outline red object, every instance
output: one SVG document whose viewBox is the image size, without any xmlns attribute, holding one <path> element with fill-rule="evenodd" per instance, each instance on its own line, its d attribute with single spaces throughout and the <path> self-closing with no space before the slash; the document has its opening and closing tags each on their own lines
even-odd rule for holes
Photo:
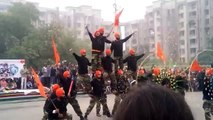
<svg viewBox="0 0 213 120">
<path fill-rule="evenodd" d="M 70 72 L 69 71 L 65 71 L 63 74 L 64 79 L 65 78 L 68 78 L 70 76 Z"/>
<path fill-rule="evenodd" d="M 156 77 L 157 76 L 160 74 L 160 69 L 156 67 L 156 68 L 153 69 L 153 73 Z"/>
<path fill-rule="evenodd" d="M 56 96 L 59 97 L 63 97 L 65 93 L 63 89 L 61 88 L 60 88 L 56 90 Z"/>
<path fill-rule="evenodd" d="M 72 89 L 73 84 L 73 80 L 72 80 L 69 88 L 68 95 L 69 97 Z"/>
<path fill-rule="evenodd" d="M 104 30 L 106 30 L 102 27 L 101 27 L 97 30 L 101 33 L 99 34 L 104 34 Z"/>
<path fill-rule="evenodd" d="M 96 70 L 95 75 L 95 76 L 99 78 L 101 75 L 101 71 L 100 70 Z"/>
<path fill-rule="evenodd" d="M 58 51 L 56 47 L 56 43 L 55 42 L 54 37 L 52 37 L 52 45 L 55 59 L 56 65 L 58 65 L 60 61 L 60 57 Z"/>
<path fill-rule="evenodd" d="M 123 70 L 119 69 L 117 72 L 118 75 L 123 75 Z"/>
<path fill-rule="evenodd" d="M 100 36 L 100 32 L 97 30 L 96 32 L 95 30 L 94 37 L 96 37 Z"/>
<path fill-rule="evenodd" d="M 119 32 L 115 32 L 114 35 L 117 40 L 118 38 L 119 40 L 120 36 Z"/>
<path fill-rule="evenodd" d="M 157 52 L 156 53 L 158 58 L 162 60 L 164 63 L 166 60 L 166 58 L 164 53 L 161 47 L 159 41 L 157 44 Z"/>
<path fill-rule="evenodd" d="M 135 50 L 134 49 L 130 49 L 129 52 L 130 55 L 134 55 L 135 54 Z"/>
<path fill-rule="evenodd" d="M 144 75 L 144 73 L 145 73 L 143 69 L 140 69 L 138 72 L 139 77 L 140 76 Z"/>
<path fill-rule="evenodd" d="M 36 83 L 40 93 L 40 95 L 46 98 L 47 98 L 47 97 L 45 93 L 44 87 L 41 82 L 38 76 L 33 68 L 31 68 L 33 76 L 34 79 Z"/>
<path fill-rule="evenodd" d="M 114 27 L 118 27 L 119 25 L 119 18 L 123 11 L 123 9 L 115 15 L 114 26 Z"/>
<path fill-rule="evenodd" d="M 207 76 L 211 76 L 213 73 L 213 69 L 211 68 L 206 68 L 206 74 Z"/>
<path fill-rule="evenodd" d="M 111 50 L 110 49 L 106 49 L 106 51 L 105 52 L 107 56 L 111 55 Z"/>
<path fill-rule="evenodd" d="M 202 66 L 201 68 L 197 60 L 195 59 L 192 64 L 190 70 L 191 71 L 201 71 L 202 70 Z"/>
<path fill-rule="evenodd" d="M 86 50 L 85 49 L 81 49 L 80 52 L 81 55 L 86 55 Z"/>
<path fill-rule="evenodd" d="M 52 91 L 55 91 L 59 88 L 61 87 L 57 84 L 53 84 L 52 87 Z"/>
</svg>

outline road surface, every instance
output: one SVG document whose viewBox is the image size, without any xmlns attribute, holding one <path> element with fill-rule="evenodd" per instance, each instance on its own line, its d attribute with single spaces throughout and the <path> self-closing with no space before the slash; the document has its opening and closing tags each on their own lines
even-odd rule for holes
<svg viewBox="0 0 213 120">
<path fill-rule="evenodd" d="M 42 98 L 38 98 L 40 99 L 27 100 L 8 102 L 0 102 L 0 120 L 41 120 L 41 119 L 43 115 L 42 109 L 44 102 Z M 202 93 L 200 92 L 188 92 L 190 93 L 186 93 L 186 100 L 188 103 L 193 113 L 195 120 L 204 120 L 204 115 L 202 107 Z M 84 114 L 89 104 L 89 97 L 86 95 L 79 95 L 77 98 L 81 107 L 81 111 L 82 110 Z M 88 117 L 89 120 L 110 120 L 112 119 L 105 117 L 107 116 L 97 117 L 96 116 L 96 111 L 95 106 L 93 110 L 91 113 Z M 112 95 L 108 95 L 108 106 L 111 111 L 114 103 L 114 96 Z M 73 114 L 73 120 L 79 120 L 79 118 L 75 113 L 72 108 L 70 104 L 68 106 L 68 112 Z M 102 109 L 101 112 L 102 114 Z"/>
</svg>

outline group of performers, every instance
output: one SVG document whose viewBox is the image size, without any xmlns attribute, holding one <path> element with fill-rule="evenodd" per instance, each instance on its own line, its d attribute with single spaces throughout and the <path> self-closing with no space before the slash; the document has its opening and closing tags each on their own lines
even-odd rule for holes
<svg viewBox="0 0 213 120">
<path fill-rule="evenodd" d="M 80 118 L 80 120 L 87 120 L 88 116 L 96 104 L 96 114 L 99 118 L 101 116 L 100 111 L 101 104 L 103 107 L 103 115 L 106 115 L 108 117 L 112 117 L 116 112 L 116 110 L 122 100 L 128 92 L 133 86 L 141 86 L 148 82 L 152 82 L 169 88 L 178 92 L 184 95 L 185 83 L 183 75 L 182 76 L 180 72 L 175 74 L 168 69 L 161 69 L 155 66 L 150 73 L 146 72 L 145 69 L 137 67 L 137 61 L 145 55 L 144 53 L 137 56 L 134 49 L 130 49 L 128 57 L 123 59 L 123 43 L 130 39 L 134 34 L 133 33 L 123 39 L 120 38 L 120 34 L 117 32 L 114 33 L 115 39 L 114 41 L 108 40 L 108 36 L 104 36 L 104 28 L 99 28 L 93 35 L 89 30 L 87 26 L 86 29 L 92 43 L 92 58 L 91 62 L 86 56 L 86 49 L 80 49 L 80 55 L 73 52 L 73 56 L 74 56 L 78 64 L 78 80 L 73 80 L 71 76 L 70 71 L 66 70 L 62 70 L 60 74 L 60 79 L 58 84 L 54 84 L 52 87 L 51 93 L 45 103 L 44 107 L 44 111 L 45 115 L 43 119 L 55 120 L 56 119 L 72 119 L 71 115 L 67 113 L 67 104 L 70 103 L 76 113 Z M 84 92 L 90 96 L 90 100 L 89 105 L 84 115 L 81 110 L 78 102 L 76 98 L 77 92 L 77 83 L 82 83 L 84 90 Z M 110 81 L 111 92 L 115 95 L 115 101 L 112 112 L 110 112 L 107 103 L 106 85 L 108 80 Z M 89 75 L 88 68 L 90 65 L 92 68 L 92 80 Z M 110 49 L 105 49 L 105 43 L 111 44 Z M 124 64 L 127 63 L 127 70 L 124 70 Z M 113 52 L 113 58 L 111 55 Z"/>
</svg>

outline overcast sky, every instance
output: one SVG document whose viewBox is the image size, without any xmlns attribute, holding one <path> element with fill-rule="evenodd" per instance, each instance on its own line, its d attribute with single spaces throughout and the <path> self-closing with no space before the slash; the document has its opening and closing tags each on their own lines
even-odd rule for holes
<svg viewBox="0 0 213 120">
<path fill-rule="evenodd" d="M 26 0 L 29 1 L 38 2 L 41 7 L 55 8 L 58 7 L 61 9 L 62 9 L 67 6 L 76 6 L 85 5 L 89 5 L 96 9 L 101 9 L 102 11 L 102 18 L 107 21 L 113 21 L 114 17 L 114 10 L 113 5 L 115 2 L 115 0 Z M 119 10 L 120 9 L 125 8 L 120 18 L 120 21 L 123 22 L 132 20 L 139 19 L 143 18 L 145 13 L 146 7 L 147 6 L 151 5 L 154 0 L 116 0 L 116 2 Z"/>
</svg>

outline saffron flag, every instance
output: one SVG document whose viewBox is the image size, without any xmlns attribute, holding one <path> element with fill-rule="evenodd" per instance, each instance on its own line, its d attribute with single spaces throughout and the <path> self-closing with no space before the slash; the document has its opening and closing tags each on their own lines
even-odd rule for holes
<svg viewBox="0 0 213 120">
<path fill-rule="evenodd" d="M 156 48 L 157 52 L 156 50 L 157 57 L 163 61 L 165 64 L 166 59 L 165 55 L 161 47 L 159 41 L 157 44 L 157 50 Z"/>
<path fill-rule="evenodd" d="M 40 95 L 46 98 L 48 97 L 46 96 L 44 88 L 38 76 L 33 68 L 31 68 L 33 76 L 34 79 L 36 83 L 40 93 Z"/>
<path fill-rule="evenodd" d="M 116 30 L 115 32 L 117 32 L 117 29 L 119 25 L 119 18 L 123 11 L 123 9 L 115 15 L 114 26 Z"/>
<path fill-rule="evenodd" d="M 52 45 L 55 59 L 56 64 L 57 66 L 60 61 L 60 57 L 58 53 L 58 51 L 56 47 L 56 44 L 54 38 L 52 38 Z"/>
<path fill-rule="evenodd" d="M 202 68 L 199 64 L 196 58 L 191 65 L 190 71 L 201 71 L 202 69 Z"/>
</svg>

